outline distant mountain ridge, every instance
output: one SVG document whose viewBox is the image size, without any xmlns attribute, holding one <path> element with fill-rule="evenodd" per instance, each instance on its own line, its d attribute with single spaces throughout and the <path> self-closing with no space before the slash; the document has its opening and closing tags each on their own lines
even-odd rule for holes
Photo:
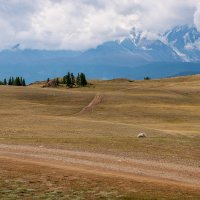
<svg viewBox="0 0 200 200">
<path fill-rule="evenodd" d="M 124 48 L 124 51 L 128 51 L 134 55 L 140 54 L 140 56 L 142 55 L 144 60 L 148 62 L 172 61 L 173 62 L 200 62 L 200 33 L 195 27 L 191 27 L 187 25 L 182 26 L 178 26 L 169 31 L 165 32 L 164 34 L 160 34 L 158 38 L 153 40 L 154 39 L 149 39 L 143 36 L 142 32 L 140 32 L 135 29 L 131 30 L 130 36 L 121 41 L 115 41 L 115 45 L 113 42 L 113 47 L 119 45 L 118 48 Z M 100 49 L 106 49 L 109 43 L 105 43 L 99 46 L 98 46 L 96 50 Z"/>
<path fill-rule="evenodd" d="M 166 32 L 164 36 L 166 39 L 167 43 L 182 59 L 182 61 L 191 62 L 200 62 L 200 32 L 194 27 L 190 27 L 187 25 L 183 26 L 180 26 L 176 27 L 170 31 Z"/>
<path fill-rule="evenodd" d="M 20 49 L 20 44 L 16 44 L 11 49 L 0 51 L 0 79 L 6 77 L 19 75 L 27 78 L 29 82 L 45 79 L 48 77 L 62 76 L 69 71 L 76 73 L 82 71 L 87 74 L 91 78 L 107 79 L 114 78 L 118 78 L 141 79 L 145 76 L 149 75 L 153 78 L 160 78 L 167 77 L 179 74 L 196 73 L 200 72 L 200 34 L 196 28 L 186 25 L 182 26 L 178 26 L 160 35 L 155 39 L 149 39 L 141 32 L 133 29 L 128 37 L 120 41 L 108 41 L 92 49 L 82 52 L 77 51 L 59 50 L 50 51 L 44 50 Z"/>
</svg>

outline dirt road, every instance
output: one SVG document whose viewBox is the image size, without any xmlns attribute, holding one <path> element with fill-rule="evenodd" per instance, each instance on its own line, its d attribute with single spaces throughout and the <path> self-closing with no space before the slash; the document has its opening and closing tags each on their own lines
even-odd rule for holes
<svg viewBox="0 0 200 200">
<path fill-rule="evenodd" d="M 102 102 L 103 98 L 103 96 L 101 95 L 96 95 L 91 102 L 78 113 L 79 114 L 84 114 L 88 113 L 93 112 L 94 107 Z"/>
<path fill-rule="evenodd" d="M 143 159 L 132 159 L 123 157 L 119 157 L 111 155 L 107 155 L 94 153 L 72 151 L 57 149 L 52 149 L 46 148 L 42 146 L 38 147 L 29 146 L 13 145 L 8 145 L 0 144 L 0 158 L 10 159 L 14 159 L 22 162 L 31 163 L 36 163 L 42 166 L 49 166 L 61 169 L 67 170 L 71 169 L 84 172 L 105 176 L 112 177 L 112 176 L 125 178 L 148 182 L 162 182 L 162 184 L 183 185 L 181 186 L 187 187 L 200 188 L 200 168 L 170 163 L 159 162 L 155 161 L 147 161 Z"/>
</svg>

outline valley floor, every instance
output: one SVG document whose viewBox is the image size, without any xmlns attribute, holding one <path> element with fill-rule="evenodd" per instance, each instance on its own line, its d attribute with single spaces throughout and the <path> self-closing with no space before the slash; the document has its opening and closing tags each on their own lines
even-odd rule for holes
<svg viewBox="0 0 200 200">
<path fill-rule="evenodd" d="M 92 85 L 87 88 L 68 89 L 64 88 L 41 88 L 36 84 L 25 88 L 0 86 L 0 112 L 1 116 L 0 127 L 0 199 L 198 199 L 200 195 L 200 158 L 200 76 L 186 77 L 160 80 L 144 81 L 131 81 L 120 79 L 109 81 L 92 81 Z M 146 132 L 147 138 L 140 139 L 136 136 L 141 132 Z"/>
</svg>

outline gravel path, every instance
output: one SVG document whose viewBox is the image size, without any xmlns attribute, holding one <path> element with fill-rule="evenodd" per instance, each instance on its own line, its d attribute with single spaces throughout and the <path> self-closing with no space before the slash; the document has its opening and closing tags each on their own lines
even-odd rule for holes
<svg viewBox="0 0 200 200">
<path fill-rule="evenodd" d="M 36 162 L 42 165 L 53 165 L 57 167 L 64 168 L 70 167 L 70 168 L 78 170 L 101 175 L 114 176 L 139 180 L 148 181 L 155 181 L 164 183 L 169 184 L 173 184 L 182 185 L 190 187 L 200 187 L 200 168 L 164 162 L 151 161 L 127 158 L 101 154 L 84 152 L 72 151 L 57 149 L 52 149 L 46 148 L 42 146 L 38 147 L 29 146 L 13 145 L 8 145 L 0 144 L 0 157 L 8 159 L 16 159 L 20 160 L 24 162 Z"/>
</svg>

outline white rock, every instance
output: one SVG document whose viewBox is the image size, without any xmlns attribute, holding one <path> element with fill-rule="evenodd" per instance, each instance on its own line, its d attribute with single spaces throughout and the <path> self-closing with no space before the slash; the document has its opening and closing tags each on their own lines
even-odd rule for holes
<svg viewBox="0 0 200 200">
<path fill-rule="evenodd" d="M 148 136 L 144 133 L 139 133 L 137 137 L 140 138 L 146 138 Z"/>
</svg>

